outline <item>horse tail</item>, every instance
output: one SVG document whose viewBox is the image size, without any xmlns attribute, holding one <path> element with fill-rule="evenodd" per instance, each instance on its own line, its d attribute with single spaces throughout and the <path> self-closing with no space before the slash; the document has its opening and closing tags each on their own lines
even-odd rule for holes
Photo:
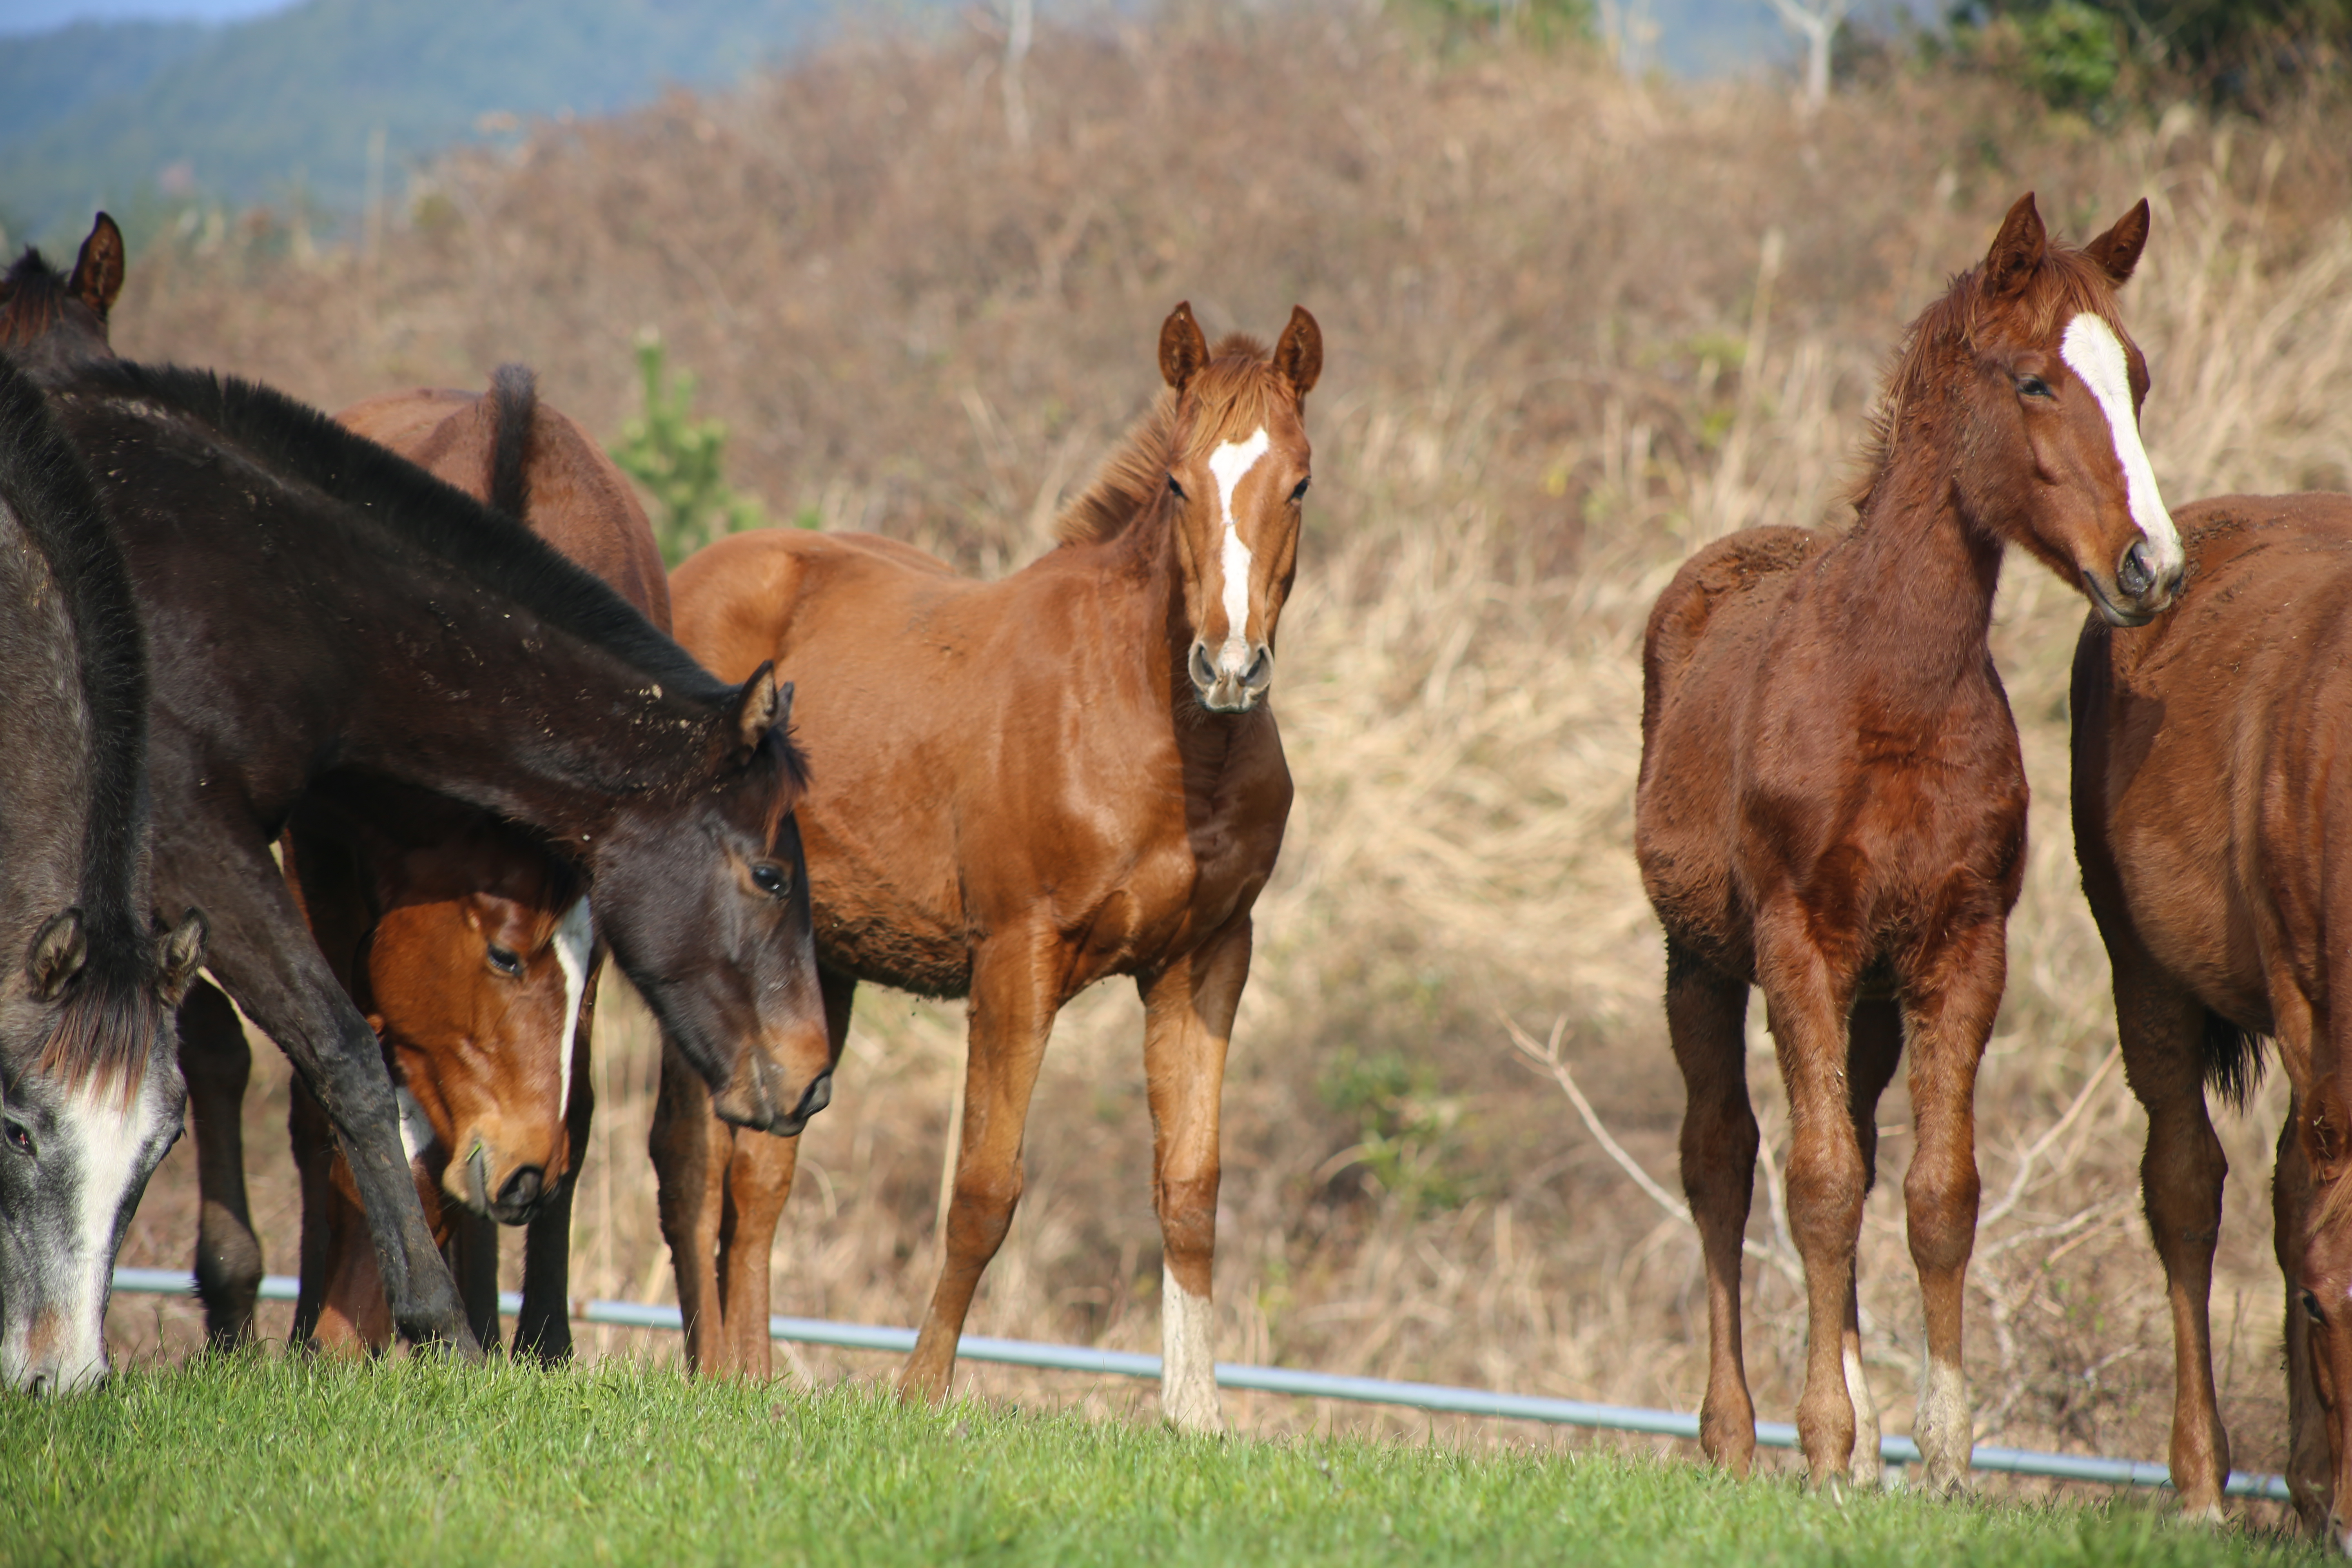
<svg viewBox="0 0 2352 1568">
<path fill-rule="evenodd" d="M 2209 1008 L 2205 1013 L 2201 1043 L 2204 1080 L 2209 1088 L 2241 1110 L 2259 1083 L 2266 1068 L 2265 1041 L 2262 1036 L 2242 1028 Z"/>
<path fill-rule="evenodd" d="M 494 429 L 488 501 L 490 507 L 520 522 L 526 520 L 530 500 L 529 466 L 536 411 L 535 372 L 521 363 L 505 363 L 496 368 L 491 378 Z"/>
</svg>

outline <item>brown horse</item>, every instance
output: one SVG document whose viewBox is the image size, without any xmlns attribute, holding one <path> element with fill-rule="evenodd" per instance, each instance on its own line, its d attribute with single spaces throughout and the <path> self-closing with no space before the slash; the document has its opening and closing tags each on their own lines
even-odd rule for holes
<svg viewBox="0 0 2352 1568">
<path fill-rule="evenodd" d="M 899 1388 L 909 1396 L 944 1397 L 972 1291 L 1005 1235 L 1023 1186 L 1022 1131 L 1040 1061 L 1058 1008 L 1097 979 L 1133 974 L 1147 1007 L 1144 1059 L 1156 1133 L 1154 1197 L 1164 1242 L 1162 1411 L 1181 1427 L 1220 1430 L 1210 1321 L 1223 1065 L 1252 949 L 1251 907 L 1276 864 L 1293 790 L 1267 696 L 1277 621 L 1293 580 L 1309 459 L 1302 405 L 1322 365 L 1319 329 L 1301 308 L 1272 352 L 1239 334 L 1211 349 L 1185 305 L 1165 321 L 1159 353 L 1166 389 L 1090 489 L 1063 512 L 1060 547 L 1003 581 L 973 584 L 914 549 L 879 538 L 761 531 L 717 542 L 681 565 L 673 581 L 681 642 L 718 672 L 773 659 L 809 693 L 800 719 L 817 766 L 802 811 L 834 1049 L 839 1052 L 857 980 L 971 1001 L 966 1091 L 942 1272 Z M 666 1070 L 654 1143 L 664 1215 L 698 1365 L 766 1366 L 766 1249 L 793 1171 L 789 1142 L 738 1134 L 715 1120 L 690 1072 Z"/>
<path fill-rule="evenodd" d="M 576 871 L 535 838 L 474 809 L 379 782 L 349 784 L 299 812 L 286 839 L 287 860 L 308 921 L 348 992 L 377 1028 L 399 1086 L 404 1136 L 435 1238 L 448 1250 L 471 1324 L 486 1344 L 497 1330 L 497 1223 L 527 1225 L 525 1289 L 515 1347 L 552 1357 L 569 1349 L 566 1307 L 571 1185 L 593 1108 L 585 1073 L 595 981 L 602 963 Z M 597 573 L 666 630 L 669 598 L 648 523 L 622 477 L 577 423 L 539 401 L 530 372 L 510 364 L 497 371 L 489 395 L 421 390 L 370 399 L 343 411 L 339 420 L 522 521 L 576 562 Z M 302 1289 L 296 1331 L 325 1348 L 381 1350 L 394 1331 L 356 1189 L 320 1108 L 298 1088 L 290 1122 L 303 1187 Z M 250 1060 L 225 999 L 205 1009 L 201 1076 L 192 1065 L 205 1196 L 199 1260 L 238 1257 L 257 1284 L 258 1253 L 246 1224 L 236 1112 Z M 225 1316 L 215 1337 L 236 1338 L 250 1322 L 251 1287 L 238 1292 L 243 1321 Z"/>
<path fill-rule="evenodd" d="M 2274 1242 L 2287 1292 L 2285 1329 L 2292 1444 L 2287 1479 L 2304 1521 L 2351 1552 L 2352 1423 L 2352 1007 L 2334 1006 L 2351 986 L 2352 827 L 2344 773 L 2352 745 L 2352 496 L 2312 495 L 2205 500 L 2181 511 L 2190 584 L 2179 610 L 2155 627 L 2119 637 L 2095 622 L 2079 641 L 2073 680 L 2074 824 L 2084 887 L 2110 953 L 2119 1036 L 2130 1083 L 2149 1115 L 2143 1182 L 2149 1229 L 2165 1267 L 2176 1334 L 2176 1397 L 2169 1460 L 2184 1510 L 2217 1514 L 2231 1463 L 2215 1399 L 2208 1304 L 2227 1164 L 2208 1117 L 2206 1086 L 2241 1100 L 2263 1068 L 2256 1036 L 2274 1037 L 2294 1095 L 2277 1153 Z"/>
<path fill-rule="evenodd" d="M 1760 985 L 1791 1110 L 1789 1215 L 1804 1263 L 1811 1328 L 1798 1432 L 1813 1479 L 1876 1472 L 1877 1421 L 1859 1363 L 1853 1254 L 1874 1163 L 1874 1106 L 1907 1039 L 1916 1139 L 1905 1194 L 1927 1320 L 1928 1355 L 1916 1431 L 1930 1486 L 1959 1485 L 1973 1445 L 1961 1358 L 1962 1292 L 1979 1204 L 1971 1111 L 1975 1075 L 2004 985 L 2006 917 L 2019 891 L 2028 801 L 2017 733 L 1986 643 L 2000 565 L 2011 542 L 2044 561 L 2119 625 L 2143 623 L 2171 603 L 2181 555 L 2137 435 L 2146 368 L 2115 313 L 2115 289 L 2131 275 L 2149 229 L 2145 202 L 2081 251 L 2050 243 L 2030 195 L 2013 205 L 1985 258 L 1915 321 L 1890 375 L 1855 525 L 1842 537 L 1791 528 L 1753 529 L 1712 544 L 1685 563 L 1648 623 L 1636 843 L 1645 887 L 1666 932 L 1666 1016 L 1689 1098 L 1681 1139 L 1683 1179 L 1702 1238 L 1708 1281 L 1710 1365 L 1700 1436 L 1707 1455 L 1743 1476 L 1752 1462 L 1755 1420 L 1740 1354 L 1740 1270 L 1759 1136 L 1745 1075 L 1747 990 Z"/>
</svg>

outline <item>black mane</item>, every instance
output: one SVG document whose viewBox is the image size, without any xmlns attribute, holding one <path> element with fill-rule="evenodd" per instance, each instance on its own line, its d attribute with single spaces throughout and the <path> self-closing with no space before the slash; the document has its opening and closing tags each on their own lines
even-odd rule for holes
<svg viewBox="0 0 2352 1568">
<path fill-rule="evenodd" d="M 60 391 L 148 401 L 194 419 L 262 465 L 283 470 L 384 526 L 554 626 L 583 639 L 684 695 L 716 700 L 734 689 L 713 677 L 601 579 L 572 562 L 525 526 L 272 387 L 203 371 L 117 360 L 83 365 Z"/>
</svg>

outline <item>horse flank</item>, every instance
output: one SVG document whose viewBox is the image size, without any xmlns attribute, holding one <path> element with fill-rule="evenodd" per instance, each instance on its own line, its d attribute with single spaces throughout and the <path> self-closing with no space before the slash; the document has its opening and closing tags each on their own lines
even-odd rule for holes
<svg viewBox="0 0 2352 1568">
<path fill-rule="evenodd" d="M 150 946 L 143 900 L 145 877 L 147 684 L 142 630 L 131 582 L 93 484 L 57 427 L 39 389 L 0 354 L 0 497 L 45 557 L 72 632 L 87 750 L 79 904 L 89 956 L 71 985 L 64 1014 L 40 1054 L 38 1069 L 71 1088 L 93 1078 L 121 1079 L 127 1100 L 135 1093 L 161 1024 L 161 1009 L 143 961 Z"/>
<path fill-rule="evenodd" d="M 1225 432 L 1262 427 L 1276 412 L 1276 377 L 1267 373 L 1268 347 L 1253 334 L 1233 331 L 1216 342 L 1211 360 L 1186 388 L 1199 410 L 1191 429 L 1181 432 L 1174 426 L 1179 391 L 1163 385 L 1150 409 L 1136 421 L 1088 488 L 1063 507 L 1055 526 L 1058 541 L 1065 545 L 1103 544 L 1118 538 L 1166 497 L 1170 466 L 1184 455 L 1180 439 L 1198 448 Z"/>
</svg>

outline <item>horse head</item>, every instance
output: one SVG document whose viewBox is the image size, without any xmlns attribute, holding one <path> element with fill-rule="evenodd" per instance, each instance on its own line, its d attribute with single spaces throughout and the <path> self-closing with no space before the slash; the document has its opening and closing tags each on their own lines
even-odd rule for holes
<svg viewBox="0 0 2352 1568">
<path fill-rule="evenodd" d="M 205 923 L 191 911 L 176 928 L 116 942 L 90 931 L 80 909 L 68 908 L 48 917 L 32 938 L 20 968 L 0 984 L 0 1384 L 42 1394 L 92 1386 L 108 1373 L 103 1321 L 120 1239 L 149 1179 L 180 1133 L 185 1090 L 177 1058 L 173 1013 L 201 965 Z M 106 952 L 127 952 L 131 962 L 110 965 Z"/>
<path fill-rule="evenodd" d="M 1948 432 L 1954 479 L 1963 510 L 2025 548 L 2084 592 L 2103 617 L 2116 626 L 2143 625 L 2172 604 L 2184 569 L 2184 553 L 2140 439 L 2137 414 L 2150 384 L 2146 361 L 2116 314 L 2116 291 L 2132 274 L 2148 237 L 2150 214 L 2144 200 L 2080 251 L 2051 243 L 2030 192 L 2012 205 L 1981 267 L 1958 282 L 1947 304 L 1948 382 L 1961 388 L 1958 428 Z"/>
<path fill-rule="evenodd" d="M 60 274 L 36 248 L 28 247 L 0 279 L 0 346 L 37 375 L 88 360 L 112 358 L 107 320 L 125 278 L 124 243 L 118 226 L 105 212 L 99 212 L 70 275 Z"/>
<path fill-rule="evenodd" d="M 1276 623 L 1293 581 L 1311 452 L 1303 424 L 1303 401 L 1319 377 L 1323 348 L 1317 321 L 1297 306 L 1270 358 L 1252 338 L 1231 335 L 1212 351 L 1186 303 L 1180 303 L 1163 323 L 1158 353 L 1163 376 L 1175 399 L 1166 484 L 1192 640 L 1185 665 L 1202 706 L 1215 713 L 1245 713 L 1261 704 L 1272 684 Z"/>
<path fill-rule="evenodd" d="M 805 860 L 793 809 L 804 788 L 805 766 L 788 732 L 793 688 L 764 664 L 734 693 L 702 735 L 680 738 L 681 746 L 699 748 L 701 765 L 683 786 L 687 799 L 625 804 L 593 862 L 601 931 L 672 1042 L 712 1089 L 714 1112 L 732 1124 L 791 1137 L 829 1102 L 834 1063 L 817 975 Z"/>
</svg>

